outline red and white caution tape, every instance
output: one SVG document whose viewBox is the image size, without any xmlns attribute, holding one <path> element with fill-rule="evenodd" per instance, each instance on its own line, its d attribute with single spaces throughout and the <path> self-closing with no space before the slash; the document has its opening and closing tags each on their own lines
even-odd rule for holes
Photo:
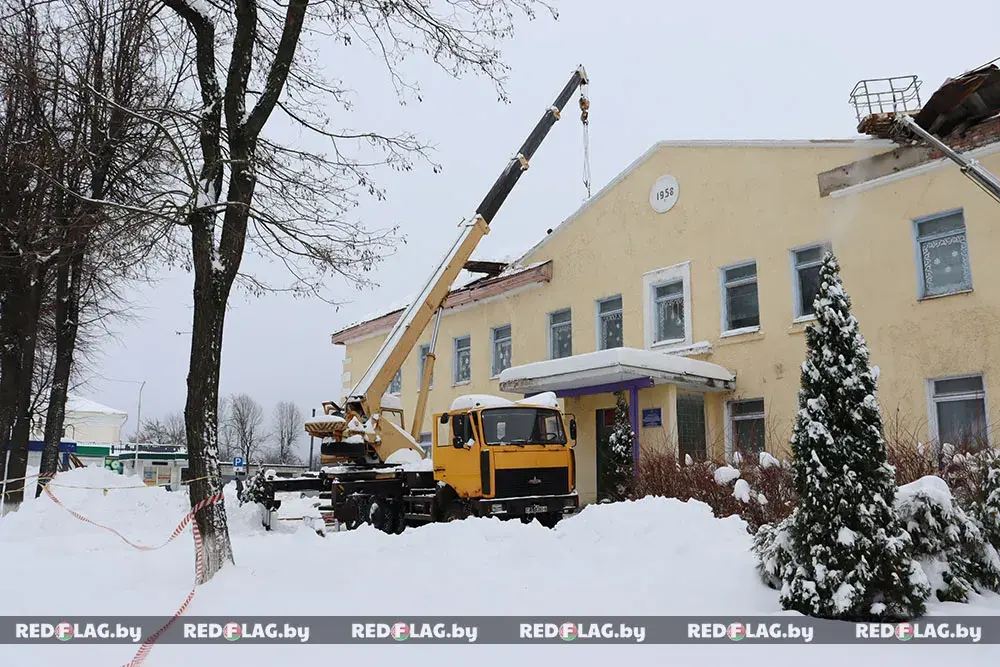
<svg viewBox="0 0 1000 667">
<path fill-rule="evenodd" d="M 207 506 L 221 502 L 224 496 L 221 492 L 200 501 L 188 512 L 165 542 L 157 547 L 138 544 L 130 540 L 113 528 L 91 520 L 66 506 L 55 496 L 47 484 L 45 493 L 58 505 L 79 520 L 108 531 L 120 538 L 125 543 L 140 551 L 152 551 L 162 548 L 179 536 L 189 522 L 192 526 L 196 558 L 196 579 L 186 598 L 168 622 L 145 640 L 131 661 L 123 667 L 137 667 L 144 662 L 158 638 L 184 613 L 194 597 L 197 584 L 203 579 L 204 569 L 202 550 L 203 540 L 196 521 L 193 520 L 196 514 Z"/>
</svg>

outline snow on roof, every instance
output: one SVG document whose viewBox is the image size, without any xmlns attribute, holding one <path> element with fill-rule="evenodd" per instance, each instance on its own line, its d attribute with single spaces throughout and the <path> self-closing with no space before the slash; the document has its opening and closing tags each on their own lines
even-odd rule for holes
<svg viewBox="0 0 1000 667">
<path fill-rule="evenodd" d="M 127 413 L 80 396 L 71 395 L 67 399 L 65 409 L 67 413 L 71 412 L 80 413 L 91 413 L 113 415 L 126 415 Z"/>
<path fill-rule="evenodd" d="M 629 348 L 615 348 L 580 355 L 531 363 L 506 369 L 500 375 L 500 388 L 504 391 L 517 391 L 531 389 L 541 389 L 558 390 L 624 381 L 644 377 L 652 377 L 654 381 L 673 382 L 687 378 L 694 380 L 702 379 L 725 383 L 733 382 L 736 376 L 727 369 L 716 364 L 662 352 Z"/>
<path fill-rule="evenodd" d="M 558 399 L 554 392 L 549 391 L 538 394 L 516 401 L 517 404 L 532 406 L 539 406 L 555 408 L 559 408 Z"/>
<path fill-rule="evenodd" d="M 479 407 L 504 407 L 514 405 L 514 402 L 506 398 L 485 394 L 469 394 L 457 397 L 451 405 L 450 411 L 455 411 L 469 409 Z"/>
</svg>

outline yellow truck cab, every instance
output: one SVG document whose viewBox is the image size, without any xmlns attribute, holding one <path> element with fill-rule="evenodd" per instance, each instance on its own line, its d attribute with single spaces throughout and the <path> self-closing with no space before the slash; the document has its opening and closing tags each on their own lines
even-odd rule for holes
<svg viewBox="0 0 1000 667">
<path fill-rule="evenodd" d="M 575 511 L 579 504 L 575 481 L 575 418 L 563 416 L 555 403 L 555 395 L 550 394 L 515 402 L 494 396 L 474 395 L 458 397 L 449 412 L 435 415 L 431 457 L 433 461 L 434 478 L 439 489 L 438 504 L 443 513 L 442 520 L 451 520 L 471 515 L 531 519 L 536 517 L 543 523 L 554 525 L 563 514 Z"/>
</svg>

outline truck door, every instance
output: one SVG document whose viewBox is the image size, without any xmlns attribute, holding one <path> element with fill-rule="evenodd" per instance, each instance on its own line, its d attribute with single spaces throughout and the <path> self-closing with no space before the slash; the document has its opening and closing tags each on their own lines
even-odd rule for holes
<svg viewBox="0 0 1000 667">
<path fill-rule="evenodd" d="M 477 498 L 482 496 L 482 489 L 480 467 L 480 449 L 472 413 L 450 415 L 449 439 L 438 440 L 433 456 L 436 478 L 441 480 L 452 486 L 461 498 Z"/>
</svg>

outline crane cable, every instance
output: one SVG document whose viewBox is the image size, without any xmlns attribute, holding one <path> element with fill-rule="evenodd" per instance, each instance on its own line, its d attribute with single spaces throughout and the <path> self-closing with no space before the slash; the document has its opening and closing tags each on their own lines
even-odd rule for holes
<svg viewBox="0 0 1000 667">
<path fill-rule="evenodd" d="M 588 200 L 591 196 L 591 177 L 589 151 L 589 115 L 590 101 L 588 95 L 588 83 L 583 83 L 580 88 L 581 93 L 579 101 L 579 105 L 581 110 L 581 119 L 583 127 L 583 183 L 586 189 L 586 197 Z"/>
</svg>

